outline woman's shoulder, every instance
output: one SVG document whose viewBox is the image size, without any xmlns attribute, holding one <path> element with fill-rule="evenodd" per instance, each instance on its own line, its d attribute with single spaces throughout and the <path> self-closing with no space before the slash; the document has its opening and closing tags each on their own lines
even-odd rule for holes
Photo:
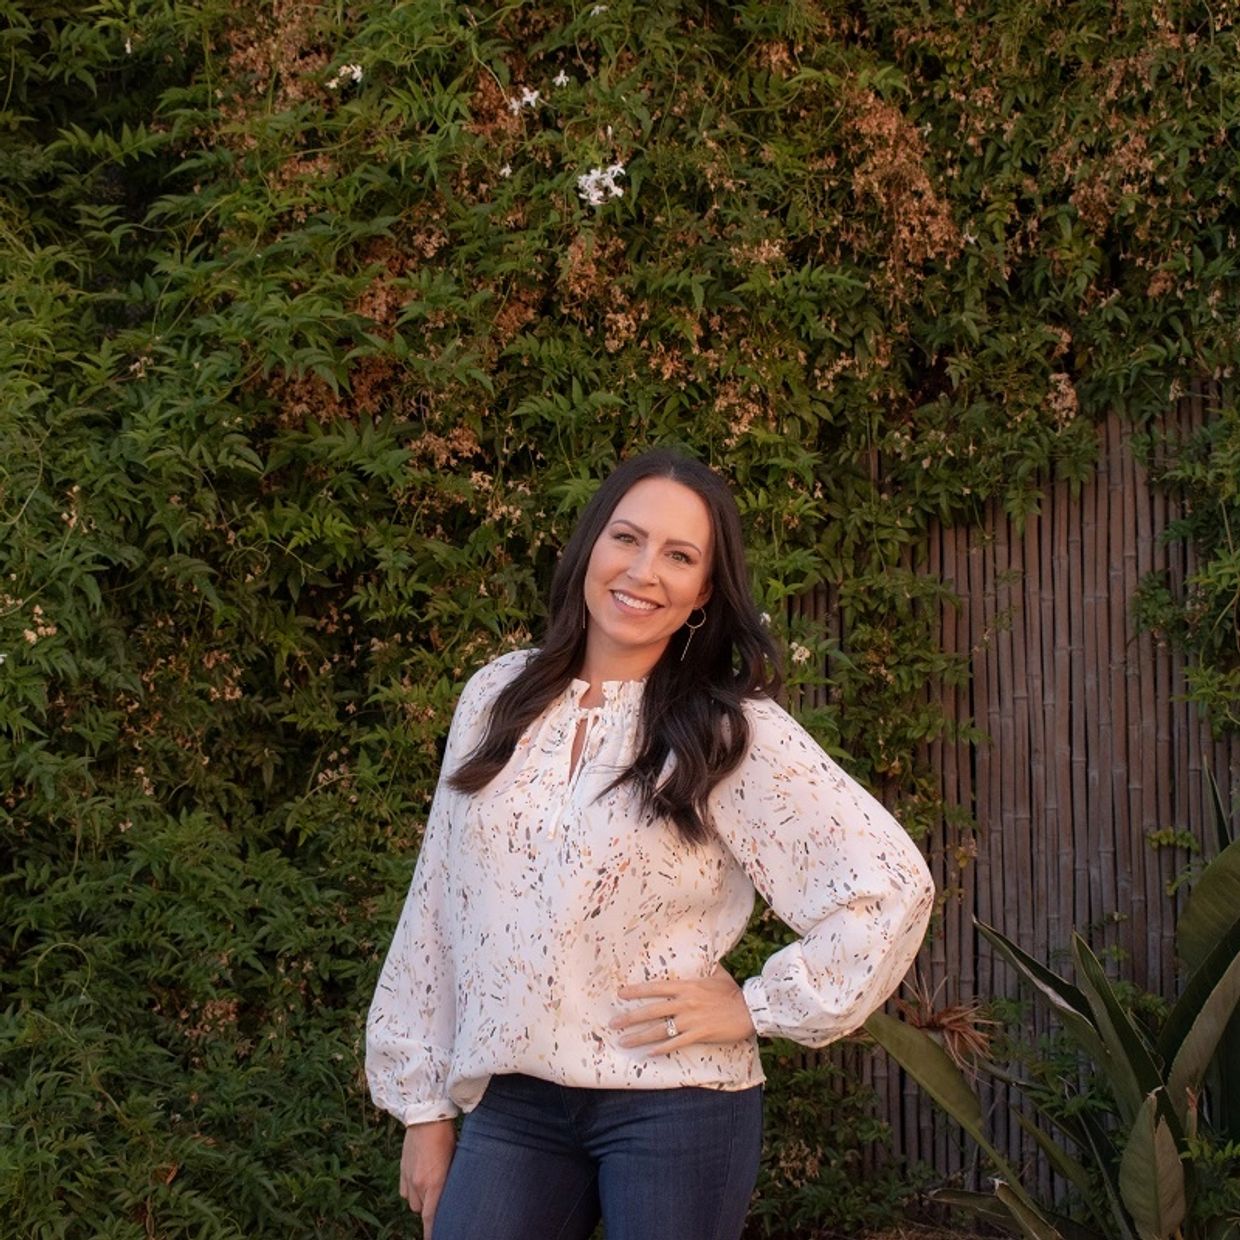
<svg viewBox="0 0 1240 1240">
<path fill-rule="evenodd" d="M 520 674 L 533 656 L 538 652 L 534 649 L 526 648 L 502 653 L 474 672 L 467 680 L 462 690 L 460 699 L 461 703 L 487 703 Z"/>
<path fill-rule="evenodd" d="M 765 736 L 769 733 L 781 731 L 795 722 L 790 713 L 771 697 L 759 692 L 742 699 L 741 707 L 752 733 Z"/>
<path fill-rule="evenodd" d="M 770 697 L 761 694 L 743 699 L 742 707 L 749 729 L 749 743 L 746 758 L 751 762 L 799 760 L 812 766 L 831 768 L 835 765 L 819 744 L 808 731 L 791 713 Z"/>
<path fill-rule="evenodd" d="M 474 737 L 478 728 L 483 727 L 495 700 L 502 691 L 521 671 L 535 651 L 526 649 L 505 652 L 472 673 L 465 682 L 458 696 L 453 714 L 452 732 L 456 737 Z"/>
</svg>

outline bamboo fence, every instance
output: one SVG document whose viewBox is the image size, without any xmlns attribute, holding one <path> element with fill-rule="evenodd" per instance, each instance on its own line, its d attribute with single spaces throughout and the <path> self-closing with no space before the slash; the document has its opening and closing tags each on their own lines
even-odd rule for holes
<svg viewBox="0 0 1240 1240">
<path fill-rule="evenodd" d="M 973 820 L 970 828 L 944 821 L 926 848 L 944 906 L 917 966 L 939 1005 L 1018 994 L 1013 974 L 975 933 L 974 916 L 995 926 L 1037 958 L 1064 968 L 1071 932 L 1079 929 L 1117 974 L 1167 998 L 1177 992 L 1174 925 L 1185 891 L 1167 892 L 1192 859 L 1184 848 L 1153 845 L 1150 834 L 1168 829 L 1188 831 L 1197 842 L 1199 859 L 1214 855 L 1216 834 L 1207 772 L 1211 770 L 1229 807 L 1240 792 L 1240 736 L 1218 741 L 1185 693 L 1184 657 L 1135 627 L 1132 602 L 1139 582 L 1149 572 L 1166 573 L 1176 589 L 1193 569 L 1191 549 L 1158 540 L 1180 505 L 1150 483 L 1131 452 L 1128 424 L 1114 415 L 1099 427 L 1098 472 L 1076 491 L 1065 482 L 1046 484 L 1043 503 L 1021 530 L 994 504 L 976 526 L 935 527 L 905 565 L 948 582 L 962 601 L 959 610 L 946 605 L 940 615 L 943 650 L 968 654 L 971 674 L 967 685 L 932 688 L 950 721 L 972 722 L 989 734 L 988 744 L 935 740 L 919 755 L 937 775 L 943 799 Z M 847 1046 L 835 1058 L 874 1087 L 897 1154 L 932 1165 L 940 1175 L 977 1184 L 976 1152 L 884 1056 Z M 1056 1187 L 1016 1122 L 1005 1086 L 984 1093 L 997 1143 L 1044 1193 Z M 827 590 L 801 600 L 802 610 L 847 644 Z M 1163 424 L 1190 433 L 1206 416 L 1201 393 L 1183 400 Z M 1046 1017 L 1036 1008 L 1030 1015 L 1036 1033 L 1046 1032 Z"/>
</svg>

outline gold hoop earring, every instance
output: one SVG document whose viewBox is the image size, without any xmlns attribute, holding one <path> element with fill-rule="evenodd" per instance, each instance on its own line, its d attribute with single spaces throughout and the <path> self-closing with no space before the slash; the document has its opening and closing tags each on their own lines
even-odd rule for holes
<svg viewBox="0 0 1240 1240">
<path fill-rule="evenodd" d="M 693 610 L 700 610 L 702 614 L 700 620 L 695 624 L 686 620 L 685 627 L 689 629 L 689 634 L 681 653 L 680 661 L 684 661 L 684 659 L 695 632 L 703 626 L 706 620 L 706 613 L 704 608 L 697 608 Z"/>
</svg>

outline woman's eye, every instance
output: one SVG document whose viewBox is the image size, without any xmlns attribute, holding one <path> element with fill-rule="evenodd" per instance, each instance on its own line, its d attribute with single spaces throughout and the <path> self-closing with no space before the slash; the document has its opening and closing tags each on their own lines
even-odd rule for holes
<svg viewBox="0 0 1240 1240">
<path fill-rule="evenodd" d="M 688 564 L 692 563 L 691 557 L 682 551 L 675 551 L 671 553 L 674 559 L 681 563 Z"/>
<path fill-rule="evenodd" d="M 615 540 L 625 542 L 625 541 L 632 542 L 636 541 L 634 537 L 631 533 L 621 531 L 617 531 L 613 536 Z"/>
</svg>

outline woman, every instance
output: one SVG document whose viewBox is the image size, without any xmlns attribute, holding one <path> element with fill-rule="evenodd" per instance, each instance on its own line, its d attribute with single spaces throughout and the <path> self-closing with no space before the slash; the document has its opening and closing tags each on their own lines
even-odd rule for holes
<svg viewBox="0 0 1240 1240">
<path fill-rule="evenodd" d="M 657 450 L 620 465 L 589 502 L 562 555 L 552 585 L 547 633 L 541 649 L 504 654 L 472 677 L 458 702 L 414 880 L 369 1012 L 366 1067 L 374 1101 L 406 1124 L 400 1189 L 434 1240 L 586 1240 L 602 1217 L 608 1240 L 736 1240 L 757 1173 L 761 1134 L 761 1070 L 755 1038 L 774 1034 L 819 1047 L 857 1028 L 899 983 L 922 939 L 934 892 L 922 857 L 886 809 L 835 765 L 772 697 L 778 685 L 775 652 L 750 596 L 737 509 L 722 479 L 699 462 Z M 748 924 L 755 887 L 802 939 L 774 953 L 757 975 L 738 985 L 719 964 Z M 457 1145 L 452 1118 L 466 1111 Z"/>
</svg>

